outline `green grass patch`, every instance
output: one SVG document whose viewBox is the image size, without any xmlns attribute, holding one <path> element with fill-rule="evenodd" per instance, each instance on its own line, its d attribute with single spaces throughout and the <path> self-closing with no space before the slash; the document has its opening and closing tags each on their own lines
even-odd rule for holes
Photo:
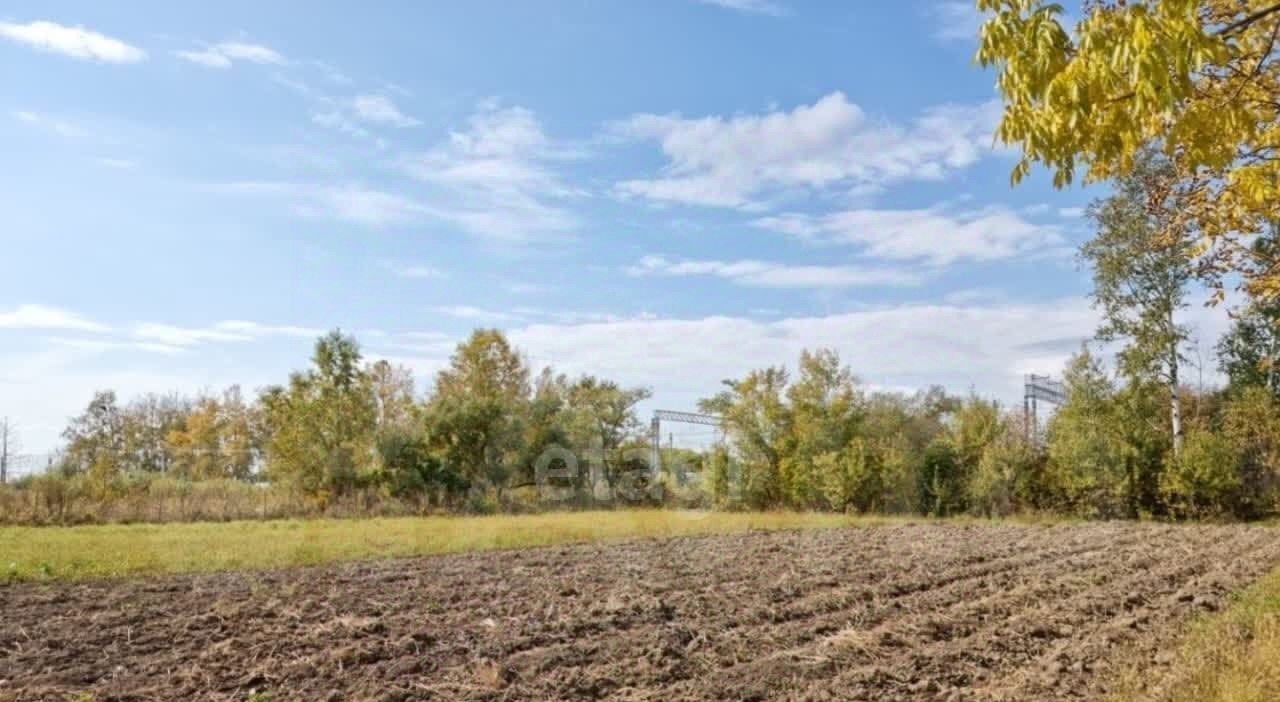
<svg viewBox="0 0 1280 702">
<path fill-rule="evenodd" d="M 0 581 L 35 581 L 259 569 L 497 549 L 517 548 L 636 538 L 729 533 L 761 529 L 829 528 L 903 521 L 879 517 L 853 517 L 835 514 L 778 512 L 756 513 L 687 512 L 667 510 L 627 510 L 508 516 L 434 517 L 340 520 L 333 519 L 54 527 L 0 527 Z"/>
<path fill-rule="evenodd" d="M 1280 567 L 1232 597 L 1225 609 L 1215 614 L 1204 616 L 1193 622 L 1181 648 L 1175 655 L 1170 678 L 1161 682 L 1159 690 L 1144 690 L 1144 665 L 1135 665 L 1124 678 L 1120 691 L 1114 698 L 1116 702 L 1138 700 L 1168 702 L 1273 702 L 1280 699 Z"/>
</svg>

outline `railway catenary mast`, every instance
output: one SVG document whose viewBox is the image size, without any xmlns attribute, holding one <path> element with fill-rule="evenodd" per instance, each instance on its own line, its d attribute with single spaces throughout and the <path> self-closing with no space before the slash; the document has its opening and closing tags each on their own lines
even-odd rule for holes
<svg viewBox="0 0 1280 702">
<path fill-rule="evenodd" d="M 718 417 L 713 415 L 689 412 L 666 410 L 655 410 L 651 422 L 651 469 L 657 471 L 661 469 L 660 445 L 661 441 L 661 421 L 671 421 L 713 427 L 718 429 L 722 427 L 722 420 Z"/>
<path fill-rule="evenodd" d="M 1063 383 L 1048 376 L 1031 374 L 1024 377 L 1024 418 L 1025 430 L 1028 441 L 1038 441 L 1039 430 L 1037 401 L 1043 401 L 1048 402 L 1056 406 L 1060 406 L 1066 402 L 1066 392 Z"/>
</svg>

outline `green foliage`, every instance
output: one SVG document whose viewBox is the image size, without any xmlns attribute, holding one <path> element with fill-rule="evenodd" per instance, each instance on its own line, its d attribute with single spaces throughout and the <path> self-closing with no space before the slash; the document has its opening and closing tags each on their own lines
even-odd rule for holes
<svg viewBox="0 0 1280 702">
<path fill-rule="evenodd" d="M 445 468 L 436 456 L 431 453 L 429 444 L 422 435 L 407 429 L 390 429 L 379 436 L 378 451 L 380 459 L 380 473 L 376 478 L 394 497 L 404 497 L 420 494 L 430 494 L 438 499 L 458 493 L 462 486 L 461 478 Z"/>
<path fill-rule="evenodd" d="M 1236 452 L 1228 438 L 1217 433 L 1203 430 L 1190 432 L 1184 453 L 1164 473 L 1161 488 L 1171 510 L 1178 516 L 1198 518 L 1219 516 L 1230 513 L 1241 485 Z"/>
<path fill-rule="evenodd" d="M 731 487 L 737 481 L 731 471 L 731 459 L 728 449 L 722 445 L 717 445 L 711 451 L 708 462 L 707 475 L 710 494 L 713 504 L 718 507 L 727 507 L 731 505 L 734 497 L 731 492 Z"/>
<path fill-rule="evenodd" d="M 804 352 L 794 376 L 781 366 L 752 371 L 699 406 L 720 416 L 727 441 L 703 451 L 661 447 L 658 466 L 650 466 L 651 444 L 635 409 L 650 393 L 589 375 L 574 380 L 547 368 L 531 380 L 526 361 L 499 331 L 479 330 L 459 346 L 426 400 L 415 400 L 412 374 L 385 362 L 365 365 L 354 340 L 336 332 L 318 340 L 311 367 L 247 404 L 236 389 L 191 400 L 153 395 L 121 405 L 111 392 L 100 393 L 67 428 L 68 456 L 53 472 L 0 488 L 0 520 L 32 523 L 262 517 L 325 514 L 400 514 L 447 510 L 482 513 L 596 505 L 739 509 L 785 509 L 999 516 L 1044 509 L 1088 517 L 1266 517 L 1280 512 L 1280 399 L 1256 382 L 1236 382 L 1226 393 L 1199 396 L 1179 386 L 1180 400 L 1193 409 L 1189 455 L 1173 456 L 1167 383 L 1148 367 L 1123 359 L 1116 380 L 1087 349 L 1072 358 L 1065 372 L 1066 402 L 1050 417 L 1043 447 L 1021 415 L 1004 414 L 997 403 L 974 396 L 957 398 L 936 387 L 911 395 L 865 392 L 834 351 Z"/>
<path fill-rule="evenodd" d="M 1222 412 L 1221 432 L 1230 445 L 1238 465 L 1239 494 L 1235 506 L 1237 517 L 1256 518 L 1275 513 L 1280 505 L 1280 403 L 1272 393 L 1262 387 L 1252 386 L 1239 389 L 1227 402 Z"/>
<path fill-rule="evenodd" d="M 1125 473 L 1125 449 L 1120 432 L 1115 389 L 1098 360 L 1085 349 L 1072 358 L 1064 375 L 1067 401 L 1053 416 L 1048 426 L 1049 471 L 1054 490 L 1061 498 L 1061 507 L 1080 515 L 1094 517 L 1116 517 L 1128 514 L 1128 483 Z"/>
<path fill-rule="evenodd" d="M 1001 418 L 999 428 L 984 447 L 976 467 L 967 484 L 967 497 L 970 510 L 984 516 L 1008 516 L 1021 507 L 1039 507 L 1043 496 L 1042 456 L 1015 425 L 1011 418 Z"/>
<path fill-rule="evenodd" d="M 788 375 L 784 368 L 772 367 L 767 369 L 752 371 L 741 381 L 725 380 L 728 389 L 716 396 L 699 402 L 702 411 L 719 415 L 735 449 L 741 484 L 741 494 L 745 505 L 752 508 L 767 508 L 781 504 L 784 494 L 782 463 L 791 450 L 793 441 L 791 412 L 783 397 L 788 381 Z"/>
<path fill-rule="evenodd" d="M 527 364 L 498 330 L 481 329 L 474 332 L 468 340 L 460 344 L 450 360 L 450 365 L 437 374 L 435 390 L 426 408 L 427 425 L 434 451 L 473 488 L 487 486 L 500 493 L 513 471 L 520 466 L 520 438 L 526 421 L 531 389 Z"/>
<path fill-rule="evenodd" d="M 934 516 L 946 516 L 964 512 L 966 487 L 959 458 L 952 442 L 946 438 L 940 436 L 926 447 L 918 472 L 918 491 L 920 512 Z"/>
<path fill-rule="evenodd" d="M 324 501 L 353 488 L 358 481 L 376 468 L 375 456 L 376 402 L 368 373 L 361 365 L 361 355 L 355 339 L 335 331 L 317 341 L 310 371 L 292 374 L 288 387 L 269 388 L 262 396 L 264 419 L 269 437 L 266 443 L 267 474 L 273 479 L 293 483 L 305 492 Z"/>
<path fill-rule="evenodd" d="M 1237 315 L 1229 331 L 1218 343 L 1219 369 L 1227 376 L 1230 388 L 1263 387 L 1274 395 L 1280 395 L 1280 334 L 1280 304 L 1251 302 Z"/>
<path fill-rule="evenodd" d="M 1093 299 L 1103 318 L 1097 337 L 1102 341 L 1123 341 L 1118 357 L 1120 371 L 1133 378 L 1155 378 L 1164 385 L 1170 413 L 1170 432 L 1174 454 L 1180 451 L 1183 431 L 1180 395 L 1180 370 L 1186 359 L 1182 349 L 1190 335 L 1189 329 L 1175 320 L 1175 314 L 1186 306 L 1186 288 L 1192 278 L 1192 247 L 1194 235 L 1180 218 L 1180 207 L 1173 168 L 1166 159 L 1145 150 L 1137 152 L 1132 168 L 1116 181 L 1114 194 L 1090 206 L 1090 215 L 1098 225 L 1098 233 L 1081 247 L 1080 256 L 1093 269 Z"/>
<path fill-rule="evenodd" d="M 882 508 L 884 488 L 883 467 L 879 456 L 869 448 L 863 439 L 855 438 L 840 451 L 821 454 L 814 459 L 814 463 L 824 480 L 824 493 L 828 506 L 837 511 L 866 513 Z"/>
</svg>

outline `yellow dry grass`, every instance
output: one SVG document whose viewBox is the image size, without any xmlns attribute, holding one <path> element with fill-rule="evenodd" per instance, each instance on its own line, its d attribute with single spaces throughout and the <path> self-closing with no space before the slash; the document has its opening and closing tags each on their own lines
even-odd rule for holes
<svg viewBox="0 0 1280 702">
<path fill-rule="evenodd" d="M 624 510 L 527 515 L 461 516 L 343 520 L 332 519 L 53 527 L 0 527 L 0 580 L 16 581 L 69 579 L 257 569 L 495 549 L 503 549 L 621 539 L 727 533 L 759 529 L 827 528 L 885 523 L 889 518 L 855 517 L 833 514 L 781 512 L 753 513 L 690 512 L 666 510 Z"/>
<path fill-rule="evenodd" d="M 1224 611 L 1194 621 L 1180 649 L 1175 655 L 1170 677 L 1159 682 L 1155 689 L 1144 689 L 1150 681 L 1143 673 L 1145 665 L 1135 664 L 1114 698 L 1116 702 L 1273 702 L 1280 699 L 1280 569 L 1277 569 L 1233 597 Z"/>
</svg>

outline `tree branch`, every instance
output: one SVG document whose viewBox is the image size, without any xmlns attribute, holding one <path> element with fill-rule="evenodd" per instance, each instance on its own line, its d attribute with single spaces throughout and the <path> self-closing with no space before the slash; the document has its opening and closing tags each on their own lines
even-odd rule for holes
<svg viewBox="0 0 1280 702">
<path fill-rule="evenodd" d="M 1278 3 L 1262 9 L 1235 22 L 1219 30 L 1216 35 L 1222 37 L 1228 36 L 1270 15 L 1280 11 L 1280 3 Z"/>
</svg>

